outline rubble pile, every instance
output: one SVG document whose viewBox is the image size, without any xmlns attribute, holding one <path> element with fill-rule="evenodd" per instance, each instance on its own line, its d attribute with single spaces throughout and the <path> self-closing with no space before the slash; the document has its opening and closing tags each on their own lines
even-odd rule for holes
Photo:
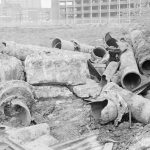
<svg viewBox="0 0 150 150">
<path fill-rule="evenodd" d="M 103 150 L 113 150 L 117 141 L 110 139 L 104 142 L 98 139 L 104 135 L 100 135 L 96 129 L 96 125 L 105 125 L 113 122 L 115 127 L 119 126 L 122 122 L 124 117 L 128 115 L 129 126 L 127 128 L 132 129 L 133 125 L 132 121 L 134 120 L 145 125 L 150 123 L 150 84 L 149 77 L 150 67 L 149 42 L 145 36 L 145 31 L 135 28 L 131 28 L 126 36 L 116 39 L 111 36 L 109 32 L 104 36 L 104 42 L 102 46 L 96 47 L 80 43 L 75 40 L 68 41 L 58 38 L 52 40 L 52 47 L 48 48 L 30 45 L 25 45 L 7 41 L 1 42 L 0 53 L 0 64 L 1 68 L 0 75 L 0 124 L 0 149 L 29 150 L 41 150 L 58 150 L 85 149 L 94 150 L 98 149 Z M 141 135 L 136 134 L 135 137 L 140 137 L 138 141 L 132 142 L 125 147 L 131 150 L 150 147 L 149 141 L 150 135 L 146 132 Z M 143 145 L 145 138 L 147 142 Z"/>
</svg>

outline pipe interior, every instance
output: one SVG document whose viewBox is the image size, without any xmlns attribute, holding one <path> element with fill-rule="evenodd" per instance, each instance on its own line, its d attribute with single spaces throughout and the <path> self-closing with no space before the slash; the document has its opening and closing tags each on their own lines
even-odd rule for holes
<svg viewBox="0 0 150 150">
<path fill-rule="evenodd" d="M 95 119 L 100 119 L 101 117 L 101 111 L 107 106 L 108 102 L 108 100 L 103 100 L 105 101 L 95 102 L 91 104 L 91 105 L 93 116 Z"/>
<path fill-rule="evenodd" d="M 134 73 L 131 73 L 127 74 L 125 77 L 124 75 L 123 82 L 124 86 L 129 90 L 131 90 L 137 87 L 138 87 L 141 82 L 141 78 L 138 74 Z"/>
<path fill-rule="evenodd" d="M 143 72 L 147 72 L 148 74 L 148 71 L 150 75 L 150 60 L 145 60 L 147 61 L 143 62 L 142 67 Z"/>
<path fill-rule="evenodd" d="M 105 49 L 99 47 L 99 48 L 94 49 L 93 52 L 95 55 L 95 56 L 100 57 L 104 57 L 104 56 L 106 53 Z"/>
<path fill-rule="evenodd" d="M 118 48 L 117 40 L 113 38 L 110 38 L 107 42 L 106 40 L 106 44 L 109 46 L 112 46 L 116 48 Z"/>
<path fill-rule="evenodd" d="M 58 39 L 54 39 L 52 43 L 52 47 L 55 48 L 61 49 L 62 45 L 61 47 L 61 40 L 57 38 Z"/>
</svg>

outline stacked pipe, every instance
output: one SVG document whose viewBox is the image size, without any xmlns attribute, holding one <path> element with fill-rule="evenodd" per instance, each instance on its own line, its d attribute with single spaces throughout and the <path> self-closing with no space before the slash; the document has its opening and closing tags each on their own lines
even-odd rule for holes
<svg viewBox="0 0 150 150">
<path fill-rule="evenodd" d="M 123 52 L 120 58 L 120 63 L 121 61 L 120 65 L 121 77 L 121 83 L 123 87 L 124 88 L 132 91 L 134 89 L 139 86 L 141 82 L 141 78 L 138 68 L 134 55 L 133 51 L 130 45 L 125 42 L 120 43 L 120 48 L 121 46 L 121 44 L 126 45 L 126 49 L 125 52 Z"/>
<path fill-rule="evenodd" d="M 94 49 L 94 46 L 92 46 L 85 44 L 78 43 L 77 41 L 73 40 L 69 41 L 58 38 L 55 38 L 52 42 L 52 48 L 56 48 L 61 49 L 73 51 L 78 51 L 82 52 L 89 53 Z"/>
<path fill-rule="evenodd" d="M 132 43 L 134 48 L 135 57 L 137 61 L 139 68 L 142 74 L 146 75 L 146 76 L 150 75 L 150 43 L 147 41 L 145 36 L 143 32 L 139 30 L 133 30 L 130 34 Z"/>
</svg>

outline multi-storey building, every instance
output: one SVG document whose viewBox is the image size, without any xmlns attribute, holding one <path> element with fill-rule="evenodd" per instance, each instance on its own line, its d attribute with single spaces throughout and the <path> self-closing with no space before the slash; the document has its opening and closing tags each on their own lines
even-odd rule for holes
<svg viewBox="0 0 150 150">
<path fill-rule="evenodd" d="M 130 21 L 135 14 L 137 15 L 140 14 L 141 2 L 143 0 L 52 0 L 52 19 L 55 20 L 64 21 L 68 23 L 72 23 L 71 22 L 75 23 L 84 22 L 84 23 L 89 22 L 102 22 L 103 20 L 108 21 L 116 20 L 119 21 L 126 20 Z"/>
</svg>

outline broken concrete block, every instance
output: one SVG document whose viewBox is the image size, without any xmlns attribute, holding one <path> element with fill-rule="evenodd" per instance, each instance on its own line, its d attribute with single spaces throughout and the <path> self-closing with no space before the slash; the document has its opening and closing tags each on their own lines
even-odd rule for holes
<svg viewBox="0 0 150 150">
<path fill-rule="evenodd" d="M 72 85 L 85 84 L 86 82 L 87 77 L 89 76 L 89 72 L 87 64 L 87 59 L 89 59 L 90 55 L 72 51 L 61 52 L 56 51 L 58 52 L 53 53 L 49 53 L 33 54 L 27 57 L 25 61 L 25 69 L 27 77 L 27 82 L 33 85 L 46 84 L 48 83 L 53 84 Z"/>
<path fill-rule="evenodd" d="M 32 126 L 21 128 L 11 128 L 7 130 L 6 131 L 7 135 L 8 133 L 8 138 L 18 144 L 22 144 L 33 141 L 44 135 L 46 135 L 50 133 L 49 125 L 45 123 L 41 124 L 40 124 Z"/>
<path fill-rule="evenodd" d="M 100 94 L 102 87 L 101 88 L 100 84 L 96 83 L 96 81 L 94 80 L 88 79 L 86 83 L 87 84 L 75 86 L 73 87 L 73 91 L 78 97 L 85 98 L 90 98 L 88 97 L 92 98 L 96 98 L 99 94 L 100 96 Z"/>
<path fill-rule="evenodd" d="M 69 150 L 67 149 L 74 150 L 72 149 L 76 150 L 78 149 L 81 150 L 103 150 L 103 146 L 104 148 L 103 144 L 101 144 L 98 140 L 98 135 L 96 134 L 89 134 L 85 136 L 83 136 L 81 137 L 67 142 L 60 144 L 52 146 L 51 148 L 55 150 Z"/>
<path fill-rule="evenodd" d="M 8 122 L 8 119 L 10 124 L 12 126 L 27 126 L 30 124 L 31 120 L 31 116 L 30 112 L 32 108 L 33 103 L 35 102 L 34 97 L 32 93 L 32 87 L 27 83 L 23 81 L 19 80 L 12 80 L 14 81 L 1 82 L 0 87 L 0 103 L 2 114 L 6 116 L 5 117 L 3 121 L 5 122 L 5 118 Z"/>
<path fill-rule="evenodd" d="M 1 81 L 16 80 L 24 80 L 25 76 L 24 78 L 24 68 L 21 61 L 18 59 L 14 57 L 6 55 L 7 54 L 0 54 L 0 81 L 3 82 Z"/>
<path fill-rule="evenodd" d="M 33 88 L 34 94 L 36 99 L 40 99 L 40 100 L 44 99 L 53 98 L 58 98 L 62 97 L 64 98 L 68 98 L 73 96 L 73 93 L 71 92 L 70 91 L 68 88 L 60 86 L 34 86 Z"/>
<path fill-rule="evenodd" d="M 49 147 L 53 145 L 58 143 L 58 141 L 53 137 L 50 135 L 46 134 L 38 138 L 33 141 L 28 142 L 23 144 L 22 147 L 23 147 L 28 150 L 32 150 L 36 149 L 37 150 L 42 150 L 40 149 L 45 150 L 50 150 Z"/>
<path fill-rule="evenodd" d="M 49 125 L 45 123 L 44 123 L 42 124 L 41 124 L 33 126 L 22 128 L 11 128 L 6 126 L 2 126 L 0 127 L 4 129 L 2 130 L 0 130 L 1 132 L 0 139 L 0 143 L 5 143 L 4 147 L 5 146 L 13 148 L 11 149 L 20 150 L 24 149 L 27 150 L 32 150 L 34 149 L 39 150 L 43 149 L 44 150 L 52 150 L 48 147 L 57 143 L 58 143 L 58 140 L 57 140 L 53 137 L 50 135 Z"/>
</svg>

